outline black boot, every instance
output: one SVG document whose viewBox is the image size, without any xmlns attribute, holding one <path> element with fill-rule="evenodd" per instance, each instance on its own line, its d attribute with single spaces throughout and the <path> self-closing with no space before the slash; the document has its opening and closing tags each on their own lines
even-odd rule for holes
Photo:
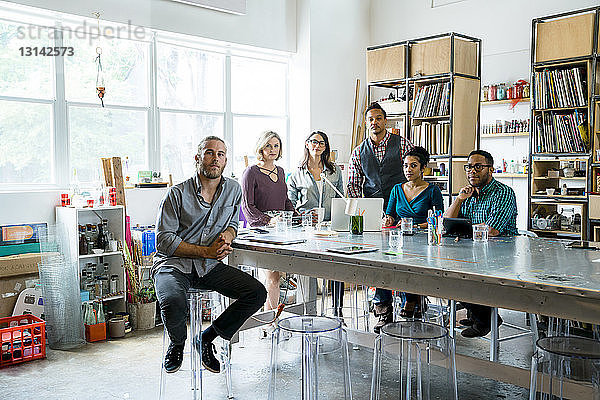
<svg viewBox="0 0 600 400">
<path fill-rule="evenodd" d="M 391 303 L 385 304 L 374 304 L 374 316 L 378 317 L 378 321 L 375 325 L 373 329 L 375 333 L 379 334 L 382 327 L 387 324 L 393 322 L 393 307 Z"/>
</svg>

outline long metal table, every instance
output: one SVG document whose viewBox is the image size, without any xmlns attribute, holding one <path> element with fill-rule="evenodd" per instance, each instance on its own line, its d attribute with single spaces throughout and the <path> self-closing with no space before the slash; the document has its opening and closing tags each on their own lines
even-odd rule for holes
<svg viewBox="0 0 600 400">
<path fill-rule="evenodd" d="M 596 324 L 600 324 L 600 251 L 567 248 L 561 241 L 526 237 L 490 238 L 488 243 L 476 243 L 470 240 L 456 241 L 452 238 L 444 237 L 440 246 L 428 245 L 426 233 L 404 237 L 402 248 L 396 251 L 389 249 L 387 232 L 365 233 L 359 236 L 341 232 L 335 237 L 315 237 L 296 228 L 285 233 L 269 235 L 284 239 L 307 239 L 304 243 L 289 245 L 258 243 L 238 236 L 228 262 L 233 265 L 246 265 L 315 277 L 351 282 L 427 295 L 552 316 Z M 525 387 L 529 387 L 529 371 L 515 367 L 504 366 L 484 360 L 472 360 L 457 356 L 457 366 L 462 370 Z M 377 247 L 377 252 L 349 255 L 327 252 L 328 248 L 345 246 L 355 244 Z M 369 340 L 363 339 L 361 344 L 369 345 Z M 258 239 L 267 235 L 252 234 Z M 491 368 L 494 372 L 489 374 L 484 370 Z"/>
</svg>

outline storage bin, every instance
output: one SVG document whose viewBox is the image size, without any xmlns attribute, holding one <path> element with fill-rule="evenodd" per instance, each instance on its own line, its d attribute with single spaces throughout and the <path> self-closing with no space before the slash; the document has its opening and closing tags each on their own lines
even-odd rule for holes
<svg viewBox="0 0 600 400">
<path fill-rule="evenodd" d="M 372 82 L 398 80 L 405 78 L 405 45 L 397 45 L 395 46 L 389 46 L 375 49 L 367 50 L 367 81 Z"/>
<path fill-rule="evenodd" d="M 424 76 L 446 73 L 451 72 L 451 36 L 438 39 L 434 39 L 416 43 L 411 45 L 410 54 L 410 76 L 414 77 L 419 75 Z M 478 50 L 477 43 L 454 37 L 454 72 L 474 76 L 478 76 Z"/>
<path fill-rule="evenodd" d="M 593 37 L 594 13 L 587 13 L 570 17 L 540 22 L 536 23 L 536 48 L 535 53 L 536 62 L 543 62 L 591 55 L 593 51 Z"/>
<path fill-rule="evenodd" d="M 45 321 L 33 315 L 22 315 L 3 318 L 0 318 L 0 367 L 3 367 L 46 357 L 46 350 Z"/>
</svg>

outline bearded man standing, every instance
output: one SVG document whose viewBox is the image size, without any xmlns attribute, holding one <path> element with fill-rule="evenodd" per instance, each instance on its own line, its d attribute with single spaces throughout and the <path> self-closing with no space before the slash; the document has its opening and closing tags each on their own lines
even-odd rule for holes
<svg viewBox="0 0 600 400">
<path fill-rule="evenodd" d="M 240 203 L 242 195 L 241 187 L 236 181 L 222 176 L 227 160 L 227 146 L 221 138 L 209 135 L 201 141 L 195 156 L 196 174 L 185 181 L 170 188 L 161 203 L 156 224 L 156 241 L 157 253 L 154 259 L 152 274 L 160 307 L 162 319 L 171 341 L 164 362 L 165 372 L 172 373 L 178 371 L 183 361 L 183 350 L 186 338 L 187 296 L 188 289 L 193 288 L 212 290 L 235 300 L 199 337 L 193 338 L 195 348 L 201 354 L 203 366 L 211 372 L 219 373 L 221 365 L 215 356 L 213 341 L 218 335 L 228 341 L 248 318 L 262 306 L 266 299 L 266 290 L 262 284 L 251 276 L 221 262 L 232 250 L 231 245 L 237 233 Z"/>
</svg>

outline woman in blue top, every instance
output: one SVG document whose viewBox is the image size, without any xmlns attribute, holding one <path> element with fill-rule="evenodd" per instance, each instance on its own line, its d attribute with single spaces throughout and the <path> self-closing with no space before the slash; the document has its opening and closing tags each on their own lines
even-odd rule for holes
<svg viewBox="0 0 600 400">
<path fill-rule="evenodd" d="M 429 161 L 430 156 L 426 149 L 417 146 L 406 153 L 404 157 L 403 167 L 404 173 L 408 181 L 394 186 L 391 192 L 384 220 L 382 226 L 392 226 L 399 225 L 402 218 L 413 218 L 413 222 L 425 228 L 428 211 L 433 209 L 443 211 L 443 199 L 439 187 L 423 180 L 423 172 Z M 406 318 L 420 318 L 422 314 L 420 309 L 421 301 L 421 296 L 408 293 L 403 293 L 406 300 L 400 315 Z"/>
</svg>

